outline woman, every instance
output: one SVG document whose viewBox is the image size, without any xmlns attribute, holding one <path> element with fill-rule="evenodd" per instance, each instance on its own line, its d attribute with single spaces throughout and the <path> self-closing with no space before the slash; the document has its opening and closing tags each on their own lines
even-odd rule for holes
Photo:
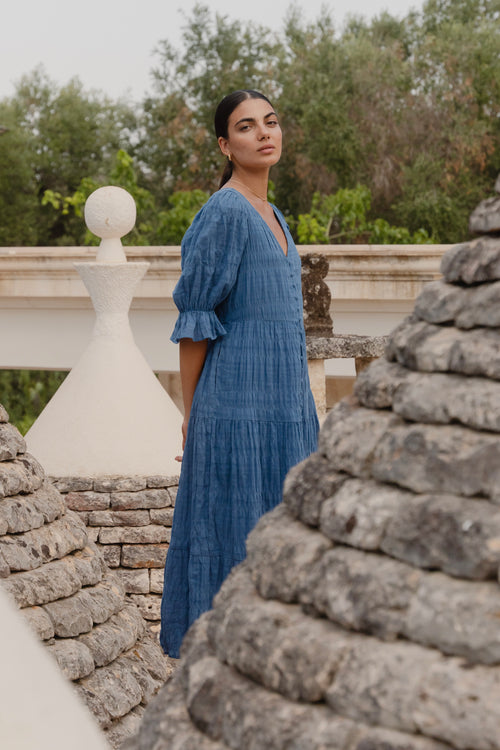
<svg viewBox="0 0 500 750">
<path fill-rule="evenodd" d="M 185 413 L 183 428 L 184 452 L 170 546 L 166 562 L 162 614 L 161 644 L 166 653 L 177 658 L 183 634 L 199 615 L 211 607 L 212 599 L 232 567 L 245 557 L 245 539 L 261 515 L 280 503 L 284 477 L 290 468 L 316 449 L 318 423 L 308 378 L 302 310 L 300 259 L 283 217 L 267 200 L 269 169 L 280 159 L 282 135 L 278 119 L 268 98 L 255 91 L 236 91 L 223 99 L 215 114 L 215 129 L 221 151 L 228 159 L 219 189 L 198 213 L 182 242 L 182 274 L 173 295 L 180 313 L 171 340 L 180 343 L 180 367 Z"/>
</svg>

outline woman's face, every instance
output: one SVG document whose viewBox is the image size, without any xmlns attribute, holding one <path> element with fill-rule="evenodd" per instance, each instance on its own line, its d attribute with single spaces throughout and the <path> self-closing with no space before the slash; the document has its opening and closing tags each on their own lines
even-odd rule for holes
<svg viewBox="0 0 500 750">
<path fill-rule="evenodd" d="M 227 138 L 220 137 L 218 141 L 223 154 L 231 157 L 234 164 L 243 168 L 250 169 L 269 168 L 278 162 L 281 155 L 282 145 L 282 133 L 277 116 L 272 107 L 268 102 L 262 99 L 247 99 L 238 105 L 229 117 Z"/>
</svg>

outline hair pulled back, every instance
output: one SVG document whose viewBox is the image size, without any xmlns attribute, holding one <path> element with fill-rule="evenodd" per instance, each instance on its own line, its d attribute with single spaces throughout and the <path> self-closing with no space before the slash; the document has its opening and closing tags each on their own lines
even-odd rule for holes
<svg viewBox="0 0 500 750">
<path fill-rule="evenodd" d="M 239 104 L 248 99 L 262 99 L 269 103 L 272 108 L 272 105 L 268 98 L 260 92 L 253 90 L 237 90 L 224 97 L 218 105 L 215 114 L 214 121 L 215 133 L 217 138 L 228 138 L 228 125 L 229 117 Z M 219 185 L 219 189 L 231 178 L 233 170 L 233 163 L 227 158 L 225 166 Z"/>
</svg>

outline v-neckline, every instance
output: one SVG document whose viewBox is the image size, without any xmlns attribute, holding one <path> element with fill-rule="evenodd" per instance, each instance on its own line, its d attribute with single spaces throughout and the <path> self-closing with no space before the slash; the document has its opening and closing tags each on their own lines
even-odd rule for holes
<svg viewBox="0 0 500 750">
<path fill-rule="evenodd" d="M 257 215 L 263 223 L 276 243 L 280 251 L 284 258 L 289 258 L 290 243 L 287 234 L 280 218 L 277 213 L 277 209 L 273 204 L 269 204 L 273 211 L 273 213 L 283 233 L 286 243 L 286 251 L 284 250 L 279 241 L 266 221 L 244 194 L 231 186 L 221 189 L 230 190 L 239 194 Z"/>
</svg>

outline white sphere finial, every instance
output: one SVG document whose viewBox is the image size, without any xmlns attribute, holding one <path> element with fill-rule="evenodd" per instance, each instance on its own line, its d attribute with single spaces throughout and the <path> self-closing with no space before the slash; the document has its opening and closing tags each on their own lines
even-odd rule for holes
<svg viewBox="0 0 500 750">
<path fill-rule="evenodd" d="M 86 201 L 84 212 L 86 225 L 92 233 L 101 238 L 101 242 L 97 255 L 97 261 L 107 263 L 118 263 L 127 262 L 120 238 L 132 230 L 136 220 L 136 208 L 135 201 L 129 193 L 122 188 L 114 186 L 106 186 L 95 190 Z"/>
</svg>

